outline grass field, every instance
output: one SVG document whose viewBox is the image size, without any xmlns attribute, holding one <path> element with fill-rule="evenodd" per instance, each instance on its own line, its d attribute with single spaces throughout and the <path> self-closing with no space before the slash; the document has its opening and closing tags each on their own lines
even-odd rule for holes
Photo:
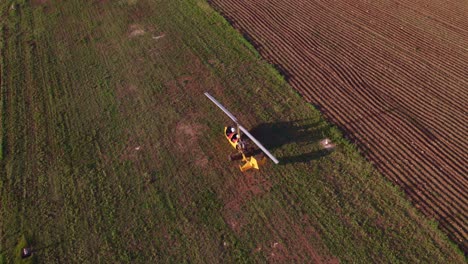
<svg viewBox="0 0 468 264">
<path fill-rule="evenodd" d="M 437 228 L 435 222 L 426 220 L 405 200 L 404 195 L 376 172 L 340 134 L 338 130 L 325 123 L 318 113 L 292 90 L 272 66 L 266 64 L 249 44 L 203 0 L 173 1 L 151 0 L 89 1 L 17 0 L 0 2 L 1 157 L 0 162 L 0 261 L 9 263 L 17 259 L 19 244 L 25 240 L 37 250 L 33 259 L 40 263 L 131 263 L 190 262 L 200 263 L 243 262 L 401 262 L 464 263 L 464 257 Z M 264 170 L 241 173 L 236 164 L 226 161 L 231 150 L 221 132 L 229 120 L 204 97 L 203 91 L 208 91 L 230 109 L 280 160 L 280 165 L 267 165 Z M 318 141 L 325 137 L 331 137 L 338 145 L 334 152 L 321 152 Z"/>
</svg>

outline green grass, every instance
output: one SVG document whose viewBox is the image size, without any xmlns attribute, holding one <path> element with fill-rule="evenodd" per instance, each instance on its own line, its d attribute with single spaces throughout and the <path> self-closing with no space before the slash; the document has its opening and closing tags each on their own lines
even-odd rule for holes
<svg viewBox="0 0 468 264">
<path fill-rule="evenodd" d="M 271 260 L 338 258 L 341 262 L 407 262 L 462 263 L 464 258 L 430 221 L 426 220 L 405 200 L 404 195 L 374 170 L 342 136 L 339 130 L 327 124 L 318 113 L 292 90 L 274 68 L 263 61 L 253 47 L 203 0 L 178 1 L 146 0 L 122 1 L 50 1 L 7 1 L 0 4 L 1 143 L 0 178 L 0 258 L 9 263 L 15 260 L 14 249 L 23 233 L 31 234 L 27 241 L 36 249 L 35 258 L 39 263 L 63 263 L 234 262 L 260 262 Z M 207 90 L 229 108 L 247 127 L 257 132 L 260 138 L 280 160 L 280 165 L 269 164 L 261 171 L 241 173 L 235 163 L 228 163 L 226 156 L 232 151 L 222 135 L 222 128 L 230 121 L 202 94 Z M 338 144 L 337 150 L 328 154 L 319 150 L 318 139 L 331 136 Z"/>
</svg>

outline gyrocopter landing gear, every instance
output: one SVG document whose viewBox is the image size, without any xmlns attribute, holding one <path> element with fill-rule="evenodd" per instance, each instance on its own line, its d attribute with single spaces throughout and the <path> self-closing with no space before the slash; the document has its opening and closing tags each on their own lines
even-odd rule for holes
<svg viewBox="0 0 468 264">
<path fill-rule="evenodd" d="M 262 157 L 258 159 L 252 156 L 248 157 L 242 153 L 233 153 L 228 156 L 229 160 L 232 161 L 240 160 L 240 161 L 244 162 L 244 164 L 239 166 L 241 171 L 245 171 L 252 168 L 259 169 L 259 166 L 263 166 L 266 163 L 267 159 L 264 155 Z"/>
<path fill-rule="evenodd" d="M 244 155 L 242 155 L 243 159 L 241 160 L 245 162 L 244 165 L 240 166 L 240 170 L 243 172 L 248 170 L 252 168 L 259 170 L 259 165 L 262 166 L 266 163 L 267 159 L 264 155 L 261 160 L 258 160 L 254 157 L 253 156 L 249 157 L 247 157 Z"/>
<path fill-rule="evenodd" d="M 228 110 L 209 94 L 205 92 L 205 95 L 223 111 L 227 115 L 235 122 L 236 126 L 228 126 L 224 128 L 224 134 L 226 138 L 233 148 L 237 150 L 237 153 L 229 155 L 229 160 L 240 160 L 245 163 L 239 167 L 242 172 L 243 172 L 248 170 L 252 168 L 259 169 L 259 166 L 263 166 L 267 160 L 266 155 L 276 164 L 280 163 L 263 145 L 248 132 L 245 128 L 240 125 L 238 121 Z M 255 156 L 256 153 L 261 153 L 257 159 Z M 260 150 L 256 149 L 257 146 Z"/>
</svg>

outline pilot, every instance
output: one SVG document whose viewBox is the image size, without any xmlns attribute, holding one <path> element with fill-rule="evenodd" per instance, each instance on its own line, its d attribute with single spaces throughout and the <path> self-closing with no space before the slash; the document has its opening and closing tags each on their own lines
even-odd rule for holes
<svg viewBox="0 0 468 264">
<path fill-rule="evenodd" d="M 240 135 L 236 133 L 236 134 L 233 135 L 235 136 L 232 136 L 231 140 L 233 143 L 237 143 L 240 139 Z"/>
<path fill-rule="evenodd" d="M 230 126 L 228 126 L 226 130 L 226 135 L 230 140 L 232 137 L 235 133 L 235 128 Z"/>
</svg>

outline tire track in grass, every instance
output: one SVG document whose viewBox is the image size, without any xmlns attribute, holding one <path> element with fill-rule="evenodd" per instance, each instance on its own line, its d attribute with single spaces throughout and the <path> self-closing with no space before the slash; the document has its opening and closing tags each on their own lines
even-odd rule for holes
<svg viewBox="0 0 468 264">
<path fill-rule="evenodd" d="M 5 56 L 6 36 L 6 27 L 2 21 L 0 24 L 0 119 L 1 117 L 0 124 L 0 165 L 4 157 L 4 146 L 6 133 L 5 130 L 6 109 L 7 101 L 7 92 L 5 83 L 4 79 L 6 75 L 5 73 L 6 69 L 5 62 Z"/>
<path fill-rule="evenodd" d="M 19 232 L 24 231 L 24 211 L 25 207 L 20 205 L 24 203 L 24 192 L 22 182 L 23 174 L 25 170 L 24 166 L 24 162 L 18 162 L 17 157 L 21 160 L 27 160 L 24 156 L 25 151 L 24 144 L 25 137 L 24 133 L 23 112 L 24 114 L 23 89 L 25 81 L 22 75 L 18 74 L 22 61 L 15 58 L 23 59 L 22 45 L 20 36 L 13 36 L 8 38 L 6 46 L 7 47 L 3 61 L 12 72 L 8 74 L 4 85 L 2 97 L 4 97 L 5 111 L 2 117 L 4 124 L 3 130 L 5 134 L 3 139 L 4 141 L 4 158 L 5 184 L 8 188 L 9 192 L 4 196 L 13 209 L 20 208 L 15 211 L 9 211 L 10 215 L 5 216 L 5 222 L 7 223 L 16 218 L 14 226 Z M 21 29 L 21 10 L 18 6 L 13 13 L 12 11 L 8 16 L 8 27 L 7 32 L 14 32 Z"/>
<path fill-rule="evenodd" d="M 7 43 L 8 29 L 4 19 L 0 23 L 0 196 L 2 201 L 2 210 L 0 210 L 1 219 L 6 219 L 6 210 L 3 209 L 8 199 L 8 194 L 4 191 L 7 180 L 5 161 L 4 161 L 7 153 L 6 151 L 7 135 L 8 131 L 6 126 L 7 122 L 6 120 L 8 115 L 8 89 L 6 83 L 7 70 L 6 66 L 7 62 L 6 59 Z M 4 221 L 0 221 L 0 243 L 3 252 L 0 255 L 0 257 L 3 261 L 6 257 L 3 255 L 6 253 L 4 248 L 7 243 L 8 225 Z M 0 6 L 0 14 L 5 17 L 7 17 L 6 10 L 3 10 L 4 6 Z"/>
</svg>

